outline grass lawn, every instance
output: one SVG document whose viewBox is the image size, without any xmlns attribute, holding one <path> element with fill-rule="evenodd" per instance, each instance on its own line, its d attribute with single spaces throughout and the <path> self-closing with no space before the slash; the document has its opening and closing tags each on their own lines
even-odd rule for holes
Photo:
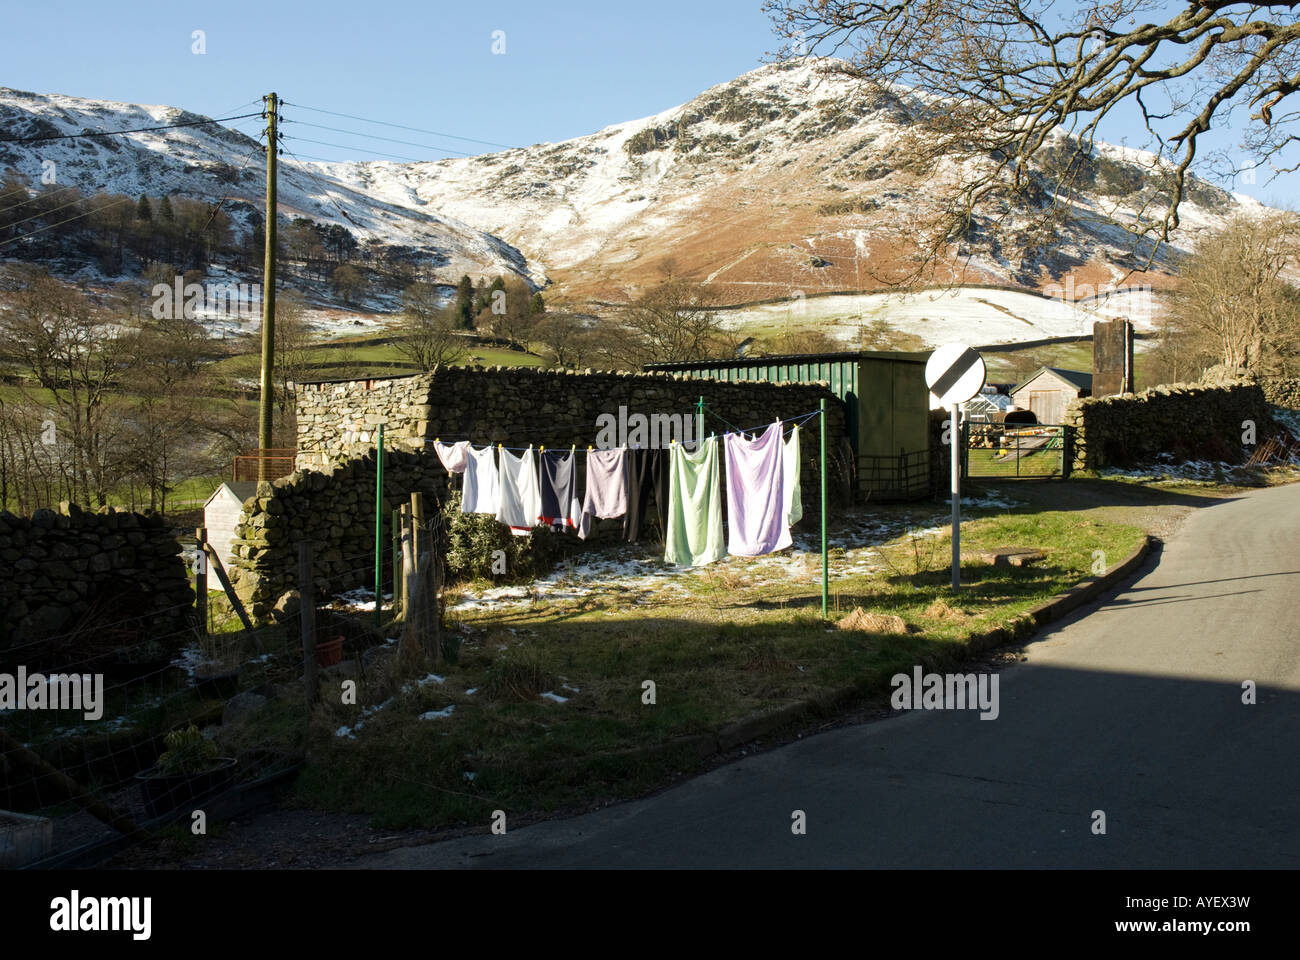
<svg viewBox="0 0 1300 960">
<path fill-rule="evenodd" d="M 1004 454 L 1015 449 L 1012 445 L 1003 450 L 989 449 L 971 449 L 968 454 L 968 465 L 969 475 L 976 478 L 1053 476 L 1061 474 L 1061 456 L 1059 448 L 1025 452 L 1020 458 L 1012 457 L 1002 459 Z"/>
<path fill-rule="evenodd" d="M 250 743 L 306 745 L 309 759 L 296 785 L 296 802 L 318 809 L 369 813 L 380 828 L 485 823 L 493 809 L 524 817 L 642 794 L 703 766 L 692 750 L 634 752 L 684 735 L 710 731 L 760 710 L 853 685 L 865 699 L 886 695 L 890 676 L 919 664 L 942 670 L 966 660 L 968 637 L 1006 622 L 1089 576 L 1095 549 L 1118 563 L 1144 536 L 1137 526 L 1100 520 L 1086 512 L 1029 510 L 979 515 L 962 525 L 965 549 L 1034 545 L 1048 554 L 1038 565 L 1019 569 L 963 564 L 964 590 L 955 597 L 949 590 L 947 530 L 933 527 L 894 538 L 836 548 L 832 561 L 833 618 L 856 608 L 903 618 L 907 633 L 840 630 L 820 619 L 819 556 L 799 553 L 763 577 L 757 562 L 732 557 L 658 587 L 653 578 L 605 583 L 573 576 L 551 581 L 532 599 L 481 609 L 455 606 L 458 598 L 479 595 L 491 584 L 463 584 L 447 598 L 449 633 L 461 639 L 457 663 L 440 665 L 439 677 L 390 657 L 361 681 L 355 706 L 329 696 L 303 735 L 300 702 L 275 700 L 244 732 Z M 646 680 L 654 683 L 655 703 L 643 703 Z"/>
</svg>

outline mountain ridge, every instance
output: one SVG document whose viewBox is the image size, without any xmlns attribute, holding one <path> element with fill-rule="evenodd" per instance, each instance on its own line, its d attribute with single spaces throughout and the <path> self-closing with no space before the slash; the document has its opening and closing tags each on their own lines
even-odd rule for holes
<svg viewBox="0 0 1300 960">
<path fill-rule="evenodd" d="M 888 287 L 884 281 L 914 251 L 917 212 L 935 201 L 934 180 L 909 168 L 905 145 L 915 111 L 931 105 L 905 92 L 872 99 L 825 61 L 789 61 L 765 65 L 657 114 L 610 125 L 587 136 L 467 157 L 422 162 L 301 160 L 290 150 L 281 159 L 281 214 L 348 226 L 363 241 L 371 238 L 421 254 L 442 283 L 453 283 L 464 272 L 476 277 L 515 272 L 540 288 L 553 282 L 569 302 L 618 301 L 672 273 L 713 284 L 723 302 L 738 303 Z M 250 209 L 260 208 L 264 181 L 255 140 L 237 128 L 216 125 L 40 145 L 0 144 L 0 169 L 12 165 L 38 183 L 42 160 L 54 159 L 60 176 L 91 189 L 131 194 L 173 191 L 211 201 L 227 194 Z M 1090 161 L 1095 189 L 1080 196 L 1079 220 L 1057 238 L 1059 243 L 1024 267 L 981 237 L 978 222 L 965 250 L 965 266 L 935 273 L 936 282 L 994 283 L 1040 290 L 1067 277 L 1097 287 L 1120 280 L 1135 265 L 1125 228 L 1129 195 L 1153 189 L 1144 179 L 1141 151 L 1099 143 Z M 0 88 L 0 127 L 9 137 L 74 132 L 111 122 L 123 128 L 198 116 L 173 106 L 129 104 Z M 1262 205 L 1198 180 L 1183 207 L 1183 227 L 1143 279 L 1159 285 L 1171 273 L 1173 257 L 1233 213 Z"/>
</svg>

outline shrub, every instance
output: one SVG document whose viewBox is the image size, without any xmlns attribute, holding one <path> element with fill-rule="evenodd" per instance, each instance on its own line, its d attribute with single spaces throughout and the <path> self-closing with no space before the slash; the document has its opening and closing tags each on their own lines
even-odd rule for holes
<svg viewBox="0 0 1300 960">
<path fill-rule="evenodd" d="M 198 773 L 208 769 L 219 756 L 215 743 L 204 738 L 196 726 L 192 725 L 186 728 L 174 730 L 165 736 L 166 751 L 159 756 L 158 765 L 160 771 L 167 775 Z"/>
<path fill-rule="evenodd" d="M 529 581 L 550 571 L 554 566 L 559 550 L 558 537 L 548 527 L 538 526 L 528 536 L 516 536 L 503 524 L 487 514 L 462 514 L 460 510 L 461 494 L 455 491 L 443 503 L 443 522 L 448 538 L 446 561 L 447 579 L 451 581 L 480 578 L 513 581 Z M 494 572 L 493 567 L 498 550 L 505 554 L 505 573 Z"/>
</svg>

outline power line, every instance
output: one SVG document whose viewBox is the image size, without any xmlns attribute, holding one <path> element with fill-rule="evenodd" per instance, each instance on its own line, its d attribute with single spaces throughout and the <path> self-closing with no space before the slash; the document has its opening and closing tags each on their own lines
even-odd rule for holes
<svg viewBox="0 0 1300 960">
<path fill-rule="evenodd" d="M 127 202 L 133 202 L 129 196 L 124 196 L 117 200 L 98 208 L 60 222 L 43 227 L 20 236 L 0 242 L 0 246 L 26 239 L 54 228 L 114 207 Z"/>
<path fill-rule="evenodd" d="M 77 198 L 61 205 L 15 222 L 10 224 L 5 225 L 11 228 L 35 219 L 40 219 L 50 214 L 74 205 L 84 202 L 84 197 L 78 196 Z"/>
<path fill-rule="evenodd" d="M 507 149 L 518 149 L 514 146 L 489 141 L 449 134 L 411 126 L 357 116 L 344 113 L 316 108 L 295 103 L 289 104 L 302 109 L 365 122 L 418 132 L 430 135 Z"/>
<path fill-rule="evenodd" d="M 289 135 L 288 139 L 334 147 L 339 149 L 359 151 L 383 157 L 411 162 L 434 162 L 428 160 L 366 149 L 361 147 L 351 146 Z M 330 163 L 339 161 L 326 161 Z"/>
<path fill-rule="evenodd" d="M 199 236 L 204 235 L 209 227 L 212 223 L 226 201 L 231 198 L 228 194 L 222 196 L 210 215 L 207 221 L 198 233 Z M 259 141 L 245 158 L 235 175 L 236 180 L 242 174 L 254 154 L 262 150 L 262 145 Z"/>
<path fill-rule="evenodd" d="M 342 207 L 329 191 L 328 187 L 316 177 L 309 167 L 304 166 L 300 168 L 317 184 L 325 196 L 335 207 L 343 218 L 365 234 L 371 234 L 373 240 L 373 234 L 363 226 L 355 221 Z M 286 151 L 292 157 L 301 162 L 301 158 L 286 147 Z"/>
<path fill-rule="evenodd" d="M 21 194 L 26 195 L 23 201 L 19 201 L 19 205 L 23 202 L 30 198 L 30 191 L 28 187 L 19 187 L 7 193 L 0 194 L 0 200 L 6 199 Z"/>
<path fill-rule="evenodd" d="M 68 139 L 78 139 L 129 134 L 224 123 L 229 121 L 261 116 L 257 113 L 238 116 L 170 124 L 149 127 L 94 133 L 85 133 L 32 137 L 0 139 L 0 143 L 24 143 L 43 142 Z"/>
<path fill-rule="evenodd" d="M 474 154 L 427 144 L 375 135 L 371 135 L 345 129 L 302 121 L 289 120 L 285 122 L 298 123 L 305 126 L 337 132 L 373 140 L 378 140 L 456 154 L 460 156 L 473 156 Z"/>
<path fill-rule="evenodd" d="M 4 226 L 11 228 L 36 219 L 41 219 L 48 216 L 53 213 L 71 206 L 84 202 L 87 198 L 79 196 L 73 200 L 56 207 L 41 212 L 10 224 Z M 209 218 L 208 222 L 204 226 L 199 232 L 200 235 L 205 232 L 226 200 L 231 199 L 229 194 L 220 198 L 220 201 Z M 260 143 L 255 146 L 254 151 L 247 156 L 239 169 L 236 173 L 237 177 L 243 170 L 247 165 L 253 154 L 261 149 Z M 31 236 L 43 231 L 37 230 L 12 239 L 21 239 L 27 236 Z M 3 210 L 0 210 L 1 213 L 22 205 L 21 202 Z M 102 210 L 115 205 L 113 202 L 97 209 Z M 92 209 L 87 215 L 96 211 Z M 124 199 L 131 200 L 130 196 Z M 71 222 L 66 220 L 61 223 Z M 73 219 L 79 219 L 74 217 Z"/>
<path fill-rule="evenodd" d="M 259 105 L 263 102 L 263 98 L 258 98 L 220 112 L 227 113 L 233 113 L 246 107 Z"/>
</svg>

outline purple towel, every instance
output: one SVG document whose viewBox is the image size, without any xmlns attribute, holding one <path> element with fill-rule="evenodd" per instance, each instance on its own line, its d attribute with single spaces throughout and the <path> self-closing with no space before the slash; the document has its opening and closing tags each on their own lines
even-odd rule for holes
<svg viewBox="0 0 1300 960">
<path fill-rule="evenodd" d="M 788 526 L 784 492 L 784 468 L 782 425 L 777 420 L 754 440 L 746 440 L 740 435 L 728 433 L 725 437 L 726 478 L 728 517 L 728 553 L 741 556 L 755 556 L 780 550 L 793 545 Z"/>
</svg>

